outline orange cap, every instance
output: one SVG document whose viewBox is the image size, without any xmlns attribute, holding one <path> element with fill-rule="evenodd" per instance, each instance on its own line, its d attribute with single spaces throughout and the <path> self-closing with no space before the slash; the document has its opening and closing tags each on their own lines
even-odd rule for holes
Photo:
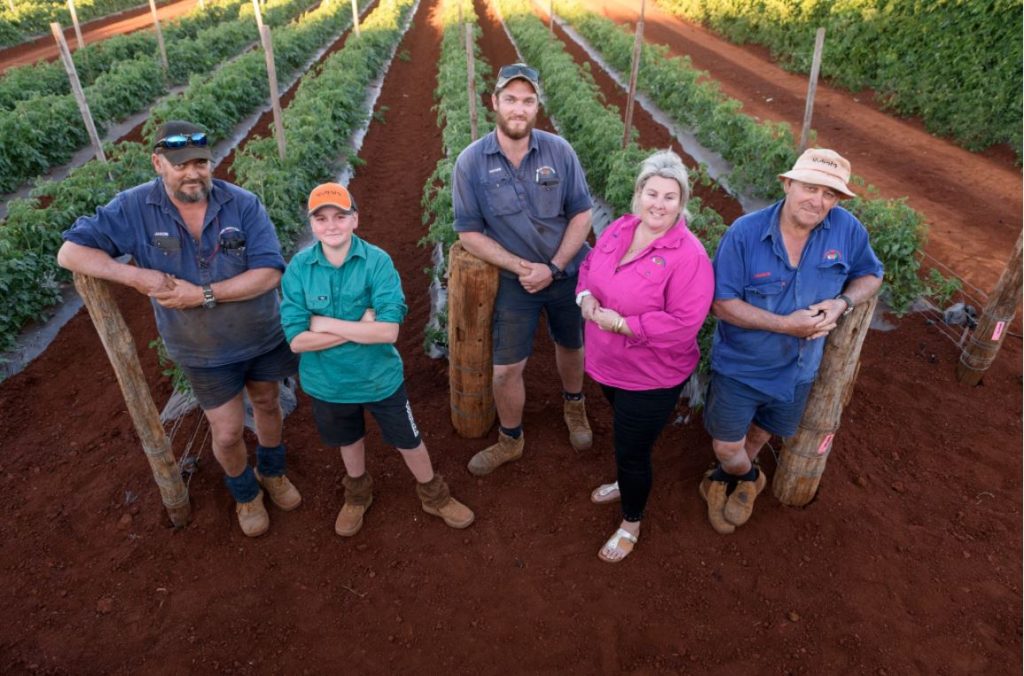
<svg viewBox="0 0 1024 676">
<path fill-rule="evenodd" d="M 351 195 L 345 186 L 337 183 L 325 183 L 314 188 L 310 194 L 308 202 L 308 215 L 312 215 L 316 211 L 325 206 L 333 206 L 348 214 L 357 211 L 355 203 Z"/>
</svg>

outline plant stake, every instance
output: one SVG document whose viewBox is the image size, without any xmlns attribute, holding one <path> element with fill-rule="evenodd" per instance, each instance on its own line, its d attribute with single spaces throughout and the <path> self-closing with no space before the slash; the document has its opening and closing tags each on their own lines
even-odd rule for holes
<svg viewBox="0 0 1024 676">
<path fill-rule="evenodd" d="M 798 151 L 799 156 L 807 147 L 819 73 L 826 29 L 820 26 L 816 32 L 812 66 L 809 78 L 808 91 Z"/>
<path fill-rule="evenodd" d="M 155 0 L 148 0 L 155 29 L 162 66 L 165 76 L 169 73 L 169 64 L 164 40 L 155 2 Z"/>
<path fill-rule="evenodd" d="M 628 147 L 631 139 L 632 125 L 632 119 L 636 94 L 636 88 L 643 41 L 644 21 L 646 0 L 642 0 L 639 19 L 636 26 L 627 103 L 624 119 L 624 133 L 622 145 L 623 150 Z"/>
<path fill-rule="evenodd" d="M 68 75 L 72 91 L 76 100 L 88 134 L 95 151 L 96 158 L 105 164 L 107 160 L 78 77 L 77 72 L 59 22 L 51 22 L 50 27 L 58 46 L 60 57 Z"/>
<path fill-rule="evenodd" d="M 280 161 L 284 162 L 286 154 L 286 143 L 283 122 L 283 116 L 279 98 L 278 84 L 270 30 L 269 26 L 262 25 L 260 29 L 261 40 L 265 55 L 275 132 Z"/>
</svg>

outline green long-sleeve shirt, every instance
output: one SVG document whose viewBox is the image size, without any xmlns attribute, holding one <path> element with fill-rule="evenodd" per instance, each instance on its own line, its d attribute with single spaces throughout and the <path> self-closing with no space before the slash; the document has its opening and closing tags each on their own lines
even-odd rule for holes
<svg viewBox="0 0 1024 676">
<path fill-rule="evenodd" d="M 319 242 L 295 254 L 284 274 L 282 284 L 281 320 L 287 340 L 291 342 L 297 335 L 309 329 L 311 317 L 315 315 L 350 321 L 359 321 L 367 308 L 373 308 L 378 322 L 401 323 L 407 312 L 400 278 L 389 255 L 381 249 L 354 236 L 344 264 L 336 268 L 325 257 Z M 404 380 L 402 359 L 393 344 L 363 344 L 348 342 L 327 349 L 302 353 L 300 359 L 300 381 L 305 392 L 318 399 L 334 403 L 368 403 L 383 400 L 393 393 Z"/>
</svg>

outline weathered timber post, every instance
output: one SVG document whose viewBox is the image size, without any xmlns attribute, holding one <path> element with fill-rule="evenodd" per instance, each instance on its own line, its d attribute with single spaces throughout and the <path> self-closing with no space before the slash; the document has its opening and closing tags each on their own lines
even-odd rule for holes
<svg viewBox="0 0 1024 676">
<path fill-rule="evenodd" d="M 260 29 L 261 42 L 265 53 L 265 60 L 267 69 L 269 89 L 272 107 L 275 134 L 280 160 L 284 162 L 286 155 L 286 144 L 283 123 L 283 115 L 280 103 L 274 55 L 270 30 L 269 26 L 263 25 Z"/>
<path fill-rule="evenodd" d="M 77 16 L 76 8 L 73 0 L 67 0 L 67 5 L 69 10 L 69 14 L 73 24 L 74 30 L 76 36 L 77 48 L 79 50 L 85 46 L 84 39 Z"/>
<path fill-rule="evenodd" d="M 477 140 L 478 136 L 478 115 L 477 106 L 478 96 L 475 84 L 475 59 L 473 35 L 473 25 L 470 21 L 465 23 L 465 40 L 467 64 L 467 89 L 470 125 L 471 141 Z M 461 21 L 461 4 L 460 6 L 460 23 Z"/>
<path fill-rule="evenodd" d="M 115 372 L 136 431 L 139 437 L 169 517 L 175 527 L 184 527 L 190 521 L 190 508 L 188 491 L 182 480 L 168 439 L 160 422 L 160 418 L 142 371 L 131 334 L 111 294 L 106 281 L 76 273 L 73 282 L 87 309 Z"/>
<path fill-rule="evenodd" d="M 498 269 L 470 254 L 457 242 L 449 251 L 448 318 L 450 396 L 452 423 L 458 435 L 469 438 L 477 438 L 486 435 L 494 423 L 495 413 L 492 386 L 492 337 L 491 326 L 494 302 L 498 285 Z"/>
<path fill-rule="evenodd" d="M 840 320 L 838 327 L 827 337 L 823 358 L 802 419 L 795 435 L 784 440 L 773 484 L 774 495 L 784 504 L 791 506 L 804 506 L 812 500 L 816 493 L 830 453 L 835 434 L 839 427 L 844 404 L 848 399 L 858 367 L 861 349 L 869 328 L 877 300 L 876 296 L 857 307 L 846 317 Z"/>
<path fill-rule="evenodd" d="M 160 52 L 161 63 L 165 76 L 169 76 L 169 64 L 163 35 L 157 11 L 155 0 L 149 0 L 149 4 L 157 38 L 159 52 Z"/>
<path fill-rule="evenodd" d="M 977 385 L 998 354 L 1022 298 L 1022 234 L 1018 238 L 1015 247 L 999 280 L 989 299 L 982 316 L 965 349 L 961 354 L 957 370 L 957 378 L 959 382 L 969 385 Z"/>
<path fill-rule="evenodd" d="M 549 31 L 553 36 L 554 32 L 554 0 L 549 0 L 549 9 L 548 7 L 549 15 Z"/>
<path fill-rule="evenodd" d="M 624 133 L 622 145 L 623 149 L 627 148 L 631 140 L 632 120 L 635 102 L 637 81 L 642 51 L 645 10 L 646 0 L 642 0 L 639 19 L 636 28 L 631 67 L 631 71 L 626 109 L 624 117 Z"/>
<path fill-rule="evenodd" d="M 351 0 L 352 10 L 352 17 L 354 32 L 357 38 L 361 35 L 360 31 L 359 14 L 358 10 L 357 0 Z"/>
<path fill-rule="evenodd" d="M 801 154 L 807 147 L 809 139 L 811 121 L 820 69 L 824 40 L 826 31 L 824 27 L 819 27 L 816 32 L 812 66 L 809 78 L 808 91 L 799 145 L 797 152 Z"/>
<path fill-rule="evenodd" d="M 262 31 L 263 23 L 261 7 L 259 1 L 260 0 L 252 0 L 252 1 L 256 23 L 257 23 L 258 31 Z"/>
<path fill-rule="evenodd" d="M 98 160 L 106 164 L 107 160 L 82 88 L 67 44 L 60 26 L 59 22 L 51 22 L 50 27 L 58 46 L 61 60 L 67 73 L 72 91 L 77 103 L 89 137 Z"/>
</svg>

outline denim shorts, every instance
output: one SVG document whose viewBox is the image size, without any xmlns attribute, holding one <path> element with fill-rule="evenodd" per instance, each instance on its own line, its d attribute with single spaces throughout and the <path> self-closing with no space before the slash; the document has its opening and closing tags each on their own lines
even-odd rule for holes
<svg viewBox="0 0 1024 676">
<path fill-rule="evenodd" d="M 796 385 L 793 402 L 782 402 L 739 381 L 713 372 L 707 402 L 703 416 L 705 428 L 713 439 L 726 442 L 737 442 L 745 437 L 751 422 L 770 433 L 782 437 L 792 436 L 796 432 L 804 411 L 813 381 Z"/>
<path fill-rule="evenodd" d="M 287 342 L 282 341 L 279 345 L 267 353 L 242 361 L 215 367 L 188 367 L 179 365 L 188 379 L 201 408 L 205 410 L 211 410 L 225 404 L 241 392 L 247 381 L 269 382 L 280 381 L 292 376 L 298 371 L 299 356 L 292 352 Z"/>
<path fill-rule="evenodd" d="M 330 446 L 348 446 L 354 444 L 365 436 L 364 410 L 368 410 L 373 416 L 381 430 L 383 440 L 388 444 L 394 446 L 400 450 L 413 450 L 421 444 L 421 438 L 413 416 L 403 382 L 395 392 L 385 399 L 377 402 L 367 403 L 331 403 L 312 397 L 314 420 L 323 443 Z"/>
<path fill-rule="evenodd" d="M 501 275 L 495 303 L 492 327 L 493 345 L 493 364 L 498 365 L 508 365 L 517 363 L 531 356 L 534 338 L 542 309 L 546 313 L 549 332 L 555 343 L 563 348 L 576 350 L 583 347 L 583 324 L 581 312 L 575 301 L 576 275 L 553 282 L 542 291 L 532 294 L 525 290 L 517 278 L 511 278 Z"/>
</svg>

